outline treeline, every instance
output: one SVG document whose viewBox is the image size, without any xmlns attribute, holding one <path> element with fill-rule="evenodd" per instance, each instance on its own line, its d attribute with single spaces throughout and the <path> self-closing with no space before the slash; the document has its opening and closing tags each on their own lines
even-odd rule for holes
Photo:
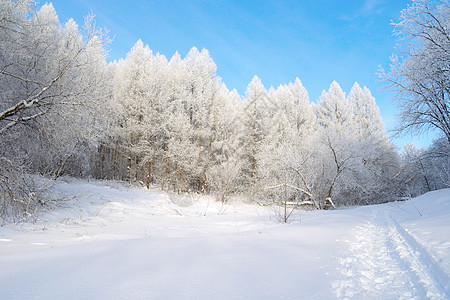
<svg viewBox="0 0 450 300">
<path fill-rule="evenodd" d="M 140 182 L 143 186 L 159 185 L 162 189 L 178 193 L 189 192 L 214 194 L 219 201 L 226 201 L 230 195 L 244 195 L 260 203 L 295 203 L 308 204 L 320 209 L 333 206 L 379 203 L 447 186 L 449 179 L 448 156 L 436 155 L 449 145 L 438 140 L 428 152 L 408 148 L 404 155 L 399 155 L 386 136 L 375 100 L 368 89 L 355 83 L 347 96 L 335 81 L 316 103 L 311 103 L 306 90 L 299 79 L 291 83 L 267 90 L 256 75 L 248 86 L 245 97 L 227 89 L 216 74 L 216 65 L 207 51 L 194 48 L 183 58 L 177 53 L 169 60 L 163 55 L 155 54 L 139 40 L 123 60 L 107 64 L 105 48 L 109 41 L 103 30 L 96 27 L 92 17 L 87 17 L 82 31 L 72 19 L 62 26 L 51 3 L 35 10 L 30 1 L 1 1 L 0 22 L 0 215 L 18 218 L 46 204 L 47 196 L 39 196 L 38 187 L 31 187 L 29 174 L 40 174 L 55 178 L 64 175 Z"/>
<path fill-rule="evenodd" d="M 155 54 L 139 40 L 124 59 L 109 66 L 112 77 L 111 115 L 107 139 L 102 141 L 100 165 L 95 170 L 95 177 L 143 182 L 147 185 L 158 183 L 164 189 L 179 193 L 184 192 L 213 193 L 223 201 L 232 193 L 244 193 L 261 201 L 308 201 L 318 208 L 325 208 L 327 199 L 337 205 L 370 203 L 389 200 L 388 194 L 380 196 L 380 191 L 392 193 L 391 180 L 398 171 L 399 160 L 383 131 L 378 109 L 368 89 L 355 84 L 347 97 L 336 82 L 332 83 L 328 91 L 323 93 L 317 105 L 310 103 L 307 92 L 299 80 L 267 91 L 256 76 L 248 86 L 244 100 L 235 92 L 229 92 L 216 75 L 216 66 L 206 50 L 200 52 L 194 47 L 183 60 L 177 53 L 169 61 L 159 54 Z"/>
</svg>

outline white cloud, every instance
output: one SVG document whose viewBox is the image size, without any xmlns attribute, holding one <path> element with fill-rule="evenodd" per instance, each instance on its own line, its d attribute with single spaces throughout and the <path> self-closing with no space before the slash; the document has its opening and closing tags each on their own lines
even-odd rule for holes
<svg viewBox="0 0 450 300">
<path fill-rule="evenodd" d="M 339 19 L 343 21 L 351 22 L 360 17 L 366 17 L 370 15 L 379 14 L 383 12 L 383 9 L 382 4 L 386 1 L 382 0 L 365 0 L 363 6 L 358 9 L 353 13 L 355 14 L 343 14 L 339 16 Z"/>
<path fill-rule="evenodd" d="M 363 7 L 361 8 L 360 13 L 361 15 L 365 16 L 373 14 L 377 14 L 381 13 L 383 9 L 382 9 L 381 5 L 383 4 L 384 0 L 366 0 L 364 3 Z"/>
</svg>

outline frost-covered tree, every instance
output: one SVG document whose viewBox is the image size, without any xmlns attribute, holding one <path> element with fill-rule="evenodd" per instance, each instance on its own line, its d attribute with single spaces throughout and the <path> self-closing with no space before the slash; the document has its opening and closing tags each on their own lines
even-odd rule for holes
<svg viewBox="0 0 450 300">
<path fill-rule="evenodd" d="M 413 131 L 425 129 L 437 130 L 450 142 L 450 113 L 449 100 L 450 72 L 449 68 L 450 54 L 450 3 L 446 0 L 416 0 L 402 11 L 400 22 L 393 24 L 395 28 L 395 34 L 400 38 L 400 46 L 397 54 L 392 56 L 390 72 L 386 74 L 382 69 L 381 76 L 393 90 L 397 92 L 396 102 L 400 110 L 400 122 L 399 131 Z"/>
<path fill-rule="evenodd" d="M 398 182 L 398 188 L 402 197 L 414 197 L 430 191 L 450 187 L 450 147 L 445 138 L 441 138 L 434 141 L 428 149 L 418 148 L 412 144 L 405 145 L 401 157 L 401 169 L 396 178 Z"/>
<path fill-rule="evenodd" d="M 121 155 L 126 157 L 127 161 L 127 180 L 144 180 L 148 186 L 153 176 L 152 167 L 152 163 L 157 152 L 155 138 L 159 134 L 161 122 L 160 118 L 161 104 L 160 96 L 162 85 L 160 81 L 161 76 L 160 72 L 165 64 L 164 59 L 160 62 L 160 57 L 154 57 L 152 51 L 139 40 L 130 51 L 127 55 L 126 59 L 118 62 L 115 68 L 114 87 L 114 102 L 116 103 L 117 115 L 117 133 L 122 147 L 122 151 Z"/>
<path fill-rule="evenodd" d="M 448 67 L 450 59 L 450 3 L 445 0 L 416 0 L 403 11 L 399 22 L 393 24 L 395 28 L 395 33 L 399 38 L 399 48 L 397 54 L 392 56 L 390 72 L 386 74 L 382 69 L 382 77 L 393 90 L 397 92 L 396 102 L 400 109 L 400 125 L 397 132 L 420 132 L 428 129 L 437 131 L 441 137 L 429 149 L 422 152 L 410 146 L 404 152 L 402 156 L 402 171 L 397 178 L 404 183 L 399 189 L 408 196 L 413 196 L 431 190 L 448 186 L 449 179 L 448 172 L 448 161 L 450 138 L 450 104 L 449 100 L 450 72 Z"/>
<path fill-rule="evenodd" d="M 316 107 L 316 112 L 318 121 L 323 127 L 328 128 L 342 132 L 344 131 L 350 120 L 351 116 L 351 108 L 348 104 L 346 100 L 345 94 L 342 90 L 339 84 L 334 80 L 327 91 L 323 91 L 318 104 Z"/>
<path fill-rule="evenodd" d="M 367 87 L 361 88 L 358 83 L 355 82 L 347 98 L 352 112 L 352 116 L 354 124 L 350 125 L 355 128 L 353 134 L 357 135 L 361 139 L 365 139 L 377 136 L 381 136 L 384 135 L 384 130 L 382 121 L 380 115 L 379 109 L 376 104 L 375 100 L 370 91 Z"/>
<path fill-rule="evenodd" d="M 45 5 L 38 11 L 34 12 L 30 18 L 26 18 L 15 24 L 14 30 L 8 28 L 7 23 L 3 29 L 13 39 L 9 42 L 5 42 L 1 51 L 3 57 L 0 78 L 3 82 L 0 121 L 0 134 L 6 144 L 9 140 L 16 144 L 15 149 L 21 151 L 17 144 L 18 136 L 23 135 L 35 142 L 36 150 L 29 144 L 25 144 L 28 154 L 38 156 L 33 159 L 33 168 L 41 172 L 53 172 L 56 177 L 63 171 L 65 165 L 72 159 L 72 171 L 77 172 L 73 168 L 77 167 L 80 172 L 85 172 L 86 168 L 74 165 L 76 156 L 88 145 L 87 140 L 91 140 L 95 126 L 94 118 L 85 118 L 88 109 L 95 109 L 104 97 L 100 90 L 104 87 L 102 78 L 105 65 L 102 32 L 95 28 L 92 17 L 87 17 L 86 30 L 84 37 L 80 32 L 77 25 L 73 20 L 69 20 L 64 26 L 60 25 L 54 9 L 51 5 Z M 31 132 L 28 128 L 35 128 Z M 47 151 L 42 151 L 44 146 Z"/>
<path fill-rule="evenodd" d="M 419 149 L 413 144 L 408 144 L 404 146 L 403 151 L 401 155 L 402 162 L 401 166 L 402 168 L 396 178 L 399 182 L 398 187 L 403 197 L 414 197 L 429 191 L 431 190 L 429 175 L 425 167 L 426 165 L 424 158 L 425 149 Z"/>
<path fill-rule="evenodd" d="M 243 171 L 248 183 L 250 195 L 255 192 L 257 182 L 258 156 L 261 151 L 263 141 L 269 127 L 269 121 L 273 116 L 272 104 L 270 102 L 266 91 L 260 79 L 255 75 L 247 88 L 242 117 L 243 123 L 243 131 L 241 144 L 243 149 L 245 149 Z"/>
<path fill-rule="evenodd" d="M 324 190 L 317 192 L 322 198 L 332 199 L 336 205 L 363 204 L 384 201 L 390 197 L 389 192 L 381 194 L 378 190 L 393 191 L 391 183 L 398 166 L 398 159 L 387 137 L 384 133 L 379 111 L 371 94 L 367 88 L 361 89 L 358 83 L 354 85 L 347 99 L 337 83 L 333 82 L 328 92 L 323 92 L 321 99 L 316 107 L 318 121 L 321 126 L 319 136 L 322 154 L 323 176 L 321 185 Z"/>
<path fill-rule="evenodd" d="M 431 146 L 426 150 L 423 156 L 423 161 L 421 166 L 420 166 L 423 171 L 424 179 L 426 186 L 428 190 L 434 190 L 446 188 L 450 188 L 450 146 L 447 142 L 445 138 L 439 138 L 433 142 Z"/>
<path fill-rule="evenodd" d="M 216 67 L 207 50 L 199 51 L 194 47 L 183 60 L 177 52 L 168 63 L 164 56 L 158 54 L 154 55 L 151 50 L 139 40 L 124 60 L 120 61 L 113 66 L 115 77 L 113 104 L 117 106 L 115 126 L 116 138 L 123 150 L 119 155 L 125 156 L 128 162 L 126 167 L 128 180 L 139 180 L 147 186 L 153 183 L 160 183 L 164 189 L 170 189 L 176 192 L 193 191 L 205 192 L 208 188 L 207 175 L 209 168 L 215 164 L 213 144 L 221 129 L 217 123 L 221 121 L 221 114 L 225 113 L 222 108 L 229 96 L 226 88 L 221 87 L 220 80 L 216 75 Z M 119 172 L 123 173 L 123 168 Z"/>
<path fill-rule="evenodd" d="M 310 167 L 312 162 L 312 152 L 316 150 L 314 143 L 316 135 L 316 120 L 313 108 L 310 104 L 308 94 L 300 80 L 296 79 L 294 83 L 280 86 L 269 94 L 273 117 L 268 120 L 269 128 L 263 141 L 261 150 L 257 157 L 258 161 L 258 176 L 260 183 L 260 196 L 283 206 L 280 215 L 281 219 L 286 223 L 291 211 L 287 207 L 288 203 L 314 203 L 315 199 L 309 189 L 308 175 L 313 171 Z"/>
<path fill-rule="evenodd" d="M 50 174 L 56 177 L 64 173 L 74 175 L 86 175 L 90 168 L 90 157 L 95 150 L 97 135 L 96 130 L 101 123 L 101 117 L 93 117 L 96 108 L 100 106 L 105 96 L 103 75 L 105 64 L 105 55 L 104 46 L 108 41 L 103 31 L 96 27 L 92 16 L 87 16 L 83 32 L 79 30 L 77 24 L 71 19 L 65 25 L 60 24 L 53 6 L 49 3 L 36 10 L 32 1 L 4 1 L 0 2 L 1 9 L 0 26 L 0 137 L 0 158 L 4 163 L 0 171 L 2 179 L 2 189 L 10 191 L 1 195 L 3 203 L 24 188 L 24 177 L 11 176 L 13 170 L 22 169 L 22 173 L 35 172 Z M 15 203 L 31 210 L 36 204 L 36 199 L 31 192 L 22 194 Z"/>
<path fill-rule="evenodd" d="M 61 27 L 53 7 L 49 4 L 44 6 L 38 11 L 32 14 L 31 18 L 24 17 L 16 22 L 9 22 L 8 16 L 2 17 L 1 35 L 2 45 L 0 50 L 2 59 L 0 69 L 3 91 L 2 96 L 0 119 L 0 135 L 18 125 L 25 125 L 43 116 L 59 106 L 67 104 L 78 104 L 81 98 L 95 89 L 99 80 L 94 75 L 99 73 L 98 66 L 104 66 L 103 43 L 105 42 L 103 33 L 96 28 L 91 17 L 87 17 L 85 26 L 86 30 L 85 35 L 81 35 L 76 24 L 73 20 L 69 20 L 65 26 Z M 24 4 L 8 1 L 2 1 L 10 5 L 17 5 L 20 9 Z M 19 12 L 11 11 L 13 15 Z M 87 76 L 92 72 L 93 76 Z M 67 85 L 70 80 L 71 85 Z"/>
<path fill-rule="evenodd" d="M 172 121 L 168 126 L 168 133 L 167 152 L 168 162 L 167 166 L 169 179 L 175 190 L 182 191 L 192 190 L 204 192 L 207 188 L 206 175 L 207 170 L 211 163 L 212 124 L 211 119 L 212 107 L 219 93 L 220 87 L 220 81 L 216 74 L 216 66 L 206 49 L 199 52 L 196 48 L 192 48 L 185 59 L 181 60 L 177 54 L 169 63 L 172 91 L 170 97 L 168 110 Z"/>
<path fill-rule="evenodd" d="M 346 189 L 347 198 L 352 198 L 351 195 L 357 195 L 358 198 L 349 202 L 352 203 L 369 203 L 377 201 L 373 198 L 376 192 L 381 202 L 393 196 L 395 190 L 392 181 L 399 167 L 399 159 L 383 129 L 383 125 L 378 108 L 370 91 L 367 87 L 361 88 L 356 82 L 350 92 L 347 99 L 352 110 L 352 119 L 350 132 L 355 138 L 355 147 L 359 153 L 360 161 L 362 163 L 354 172 L 359 180 L 357 180 L 358 184 L 355 188 L 357 192 Z"/>
<path fill-rule="evenodd" d="M 340 180 L 344 178 L 343 172 L 354 162 L 357 151 L 354 146 L 354 138 L 349 134 L 351 130 L 352 120 L 352 112 L 344 93 L 338 83 L 333 81 L 327 92 L 323 91 L 319 101 L 316 107 L 317 120 L 321 127 L 318 136 L 319 142 L 318 147 L 322 153 L 323 157 L 322 169 L 321 173 L 323 174 L 322 183 L 316 186 L 321 187 L 316 192 L 320 197 L 323 205 L 325 205 L 325 199 L 333 199 L 336 186 Z"/>
<path fill-rule="evenodd" d="M 242 114 L 242 107 L 239 102 L 240 97 L 236 90 L 229 92 L 223 85 L 214 101 L 211 110 L 211 129 L 210 160 L 206 173 L 207 183 L 208 187 L 215 195 L 219 201 L 226 202 L 231 194 L 243 191 L 243 184 L 242 171 L 243 165 L 242 156 L 245 150 L 240 147 L 241 133 L 241 123 L 239 118 Z"/>
</svg>

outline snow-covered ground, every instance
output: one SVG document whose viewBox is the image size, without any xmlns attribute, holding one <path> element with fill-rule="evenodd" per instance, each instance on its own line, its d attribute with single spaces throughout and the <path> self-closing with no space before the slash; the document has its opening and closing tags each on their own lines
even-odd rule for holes
<svg viewBox="0 0 450 300">
<path fill-rule="evenodd" d="M 67 206 L 76 204 L 76 208 L 60 208 L 47 212 L 34 224 L 10 224 L 0 227 L 0 299 L 336 299 L 450 299 L 450 190 L 435 191 L 409 201 L 341 210 L 300 212 L 293 216 L 291 224 L 280 224 L 273 209 L 254 205 L 235 200 L 223 206 L 208 197 L 176 196 L 158 191 L 124 187 L 117 185 L 70 180 L 58 183 L 55 188 L 64 193 L 78 195 Z"/>
</svg>

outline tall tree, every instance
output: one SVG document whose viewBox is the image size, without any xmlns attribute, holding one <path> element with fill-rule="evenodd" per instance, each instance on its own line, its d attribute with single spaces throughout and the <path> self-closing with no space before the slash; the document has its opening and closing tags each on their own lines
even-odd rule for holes
<svg viewBox="0 0 450 300">
<path fill-rule="evenodd" d="M 243 128 L 244 132 L 242 136 L 242 148 L 246 149 L 246 153 L 244 155 L 244 173 L 248 181 L 249 189 L 252 194 L 255 192 L 257 180 L 258 160 L 258 156 L 261 150 L 263 140 L 269 127 L 268 122 L 272 113 L 272 105 L 269 100 L 266 89 L 264 87 L 260 79 L 255 75 L 247 88 L 243 111 Z"/>
<path fill-rule="evenodd" d="M 273 117 L 269 119 L 269 129 L 264 137 L 261 150 L 258 156 L 258 176 L 260 183 L 260 197 L 281 204 L 282 208 L 278 215 L 283 223 L 288 220 L 292 210 L 288 208 L 288 204 L 297 203 L 311 203 L 319 207 L 312 189 L 311 176 L 315 170 L 312 166 L 315 161 L 312 156 L 314 151 L 318 150 L 314 142 L 316 135 L 316 118 L 306 90 L 298 78 L 292 83 L 279 86 L 276 90 L 272 90 L 269 94 Z"/>
<path fill-rule="evenodd" d="M 157 77 L 155 62 L 152 52 L 148 46 L 144 46 L 143 41 L 139 40 L 137 42 L 127 55 L 126 59 L 119 62 L 116 68 L 116 72 L 114 82 L 114 98 L 118 105 L 118 118 L 123 121 L 119 123 L 119 134 L 124 153 L 128 160 L 127 171 L 127 180 L 142 180 L 142 173 L 147 174 L 147 179 L 152 175 L 145 172 L 141 172 L 140 168 L 143 162 L 149 163 L 154 153 L 152 141 L 156 132 L 158 113 L 158 101 L 157 97 L 159 85 L 157 81 L 154 82 Z"/>
<path fill-rule="evenodd" d="M 242 107 L 239 102 L 241 98 L 235 90 L 230 92 L 223 84 L 217 95 L 211 108 L 211 125 L 210 161 L 206 172 L 208 188 L 215 194 L 217 199 L 223 202 L 227 201 L 230 194 L 243 190 L 242 166 L 243 167 L 242 157 L 244 150 L 240 147 L 241 133 L 241 123 L 239 119 L 242 114 Z"/>
<path fill-rule="evenodd" d="M 389 186 L 395 174 L 398 163 L 395 153 L 387 137 L 384 133 L 379 111 L 374 99 L 367 88 L 361 89 L 358 83 L 354 85 L 347 99 L 337 84 L 333 82 L 328 92 L 324 92 L 316 109 L 319 123 L 321 127 L 319 134 L 323 174 L 320 185 L 324 189 L 319 194 L 333 200 L 336 205 L 369 203 L 373 201 L 376 190 L 392 191 L 392 186 Z M 384 193 L 383 197 L 387 197 Z"/>
<path fill-rule="evenodd" d="M 348 125 L 351 114 L 351 109 L 347 103 L 345 95 L 340 86 L 336 81 L 333 81 L 330 86 L 328 91 L 323 91 L 316 109 L 319 123 L 323 126 L 327 128 L 333 128 L 333 127 L 337 130 L 343 130 Z"/>
<path fill-rule="evenodd" d="M 353 133 L 361 139 L 367 139 L 376 136 L 380 136 L 384 135 L 384 130 L 378 106 L 376 105 L 375 100 L 370 91 L 367 87 L 361 88 L 359 84 L 355 82 L 347 98 L 351 109 L 354 124 L 350 125 L 355 128 Z"/>
<path fill-rule="evenodd" d="M 401 124 L 397 131 L 401 132 L 427 129 L 438 130 L 450 142 L 450 71 L 448 63 L 450 59 L 450 3 L 446 0 L 417 0 L 403 10 L 399 22 L 394 24 L 396 34 L 399 38 L 401 47 L 398 54 L 392 56 L 390 73 L 386 73 L 381 69 L 381 76 L 393 90 L 397 92 L 396 102 L 400 110 L 400 118 Z"/>
<path fill-rule="evenodd" d="M 38 172 L 52 175 L 56 177 L 64 173 L 72 175 L 86 175 L 89 171 L 90 158 L 95 149 L 95 142 L 98 138 L 96 132 L 101 118 L 93 116 L 92 110 L 101 106 L 105 93 L 104 89 L 105 52 L 104 47 L 108 40 L 104 32 L 96 27 L 92 16 L 87 16 L 83 32 L 79 30 L 78 25 L 71 19 L 64 26 L 60 24 L 53 6 L 49 3 L 36 10 L 33 1 L 12 1 L 2 0 L 1 4 L 0 29 L 0 124 L 0 161 L 0 178 L 2 189 L 10 192 L 0 194 L 0 202 L 6 203 L 10 199 L 22 199 L 14 202 L 20 209 L 14 213 L 24 212 L 37 206 L 38 202 L 36 197 L 31 197 L 33 188 L 26 189 L 25 172 Z M 11 174 L 20 169 L 24 172 L 17 176 Z"/>
</svg>

